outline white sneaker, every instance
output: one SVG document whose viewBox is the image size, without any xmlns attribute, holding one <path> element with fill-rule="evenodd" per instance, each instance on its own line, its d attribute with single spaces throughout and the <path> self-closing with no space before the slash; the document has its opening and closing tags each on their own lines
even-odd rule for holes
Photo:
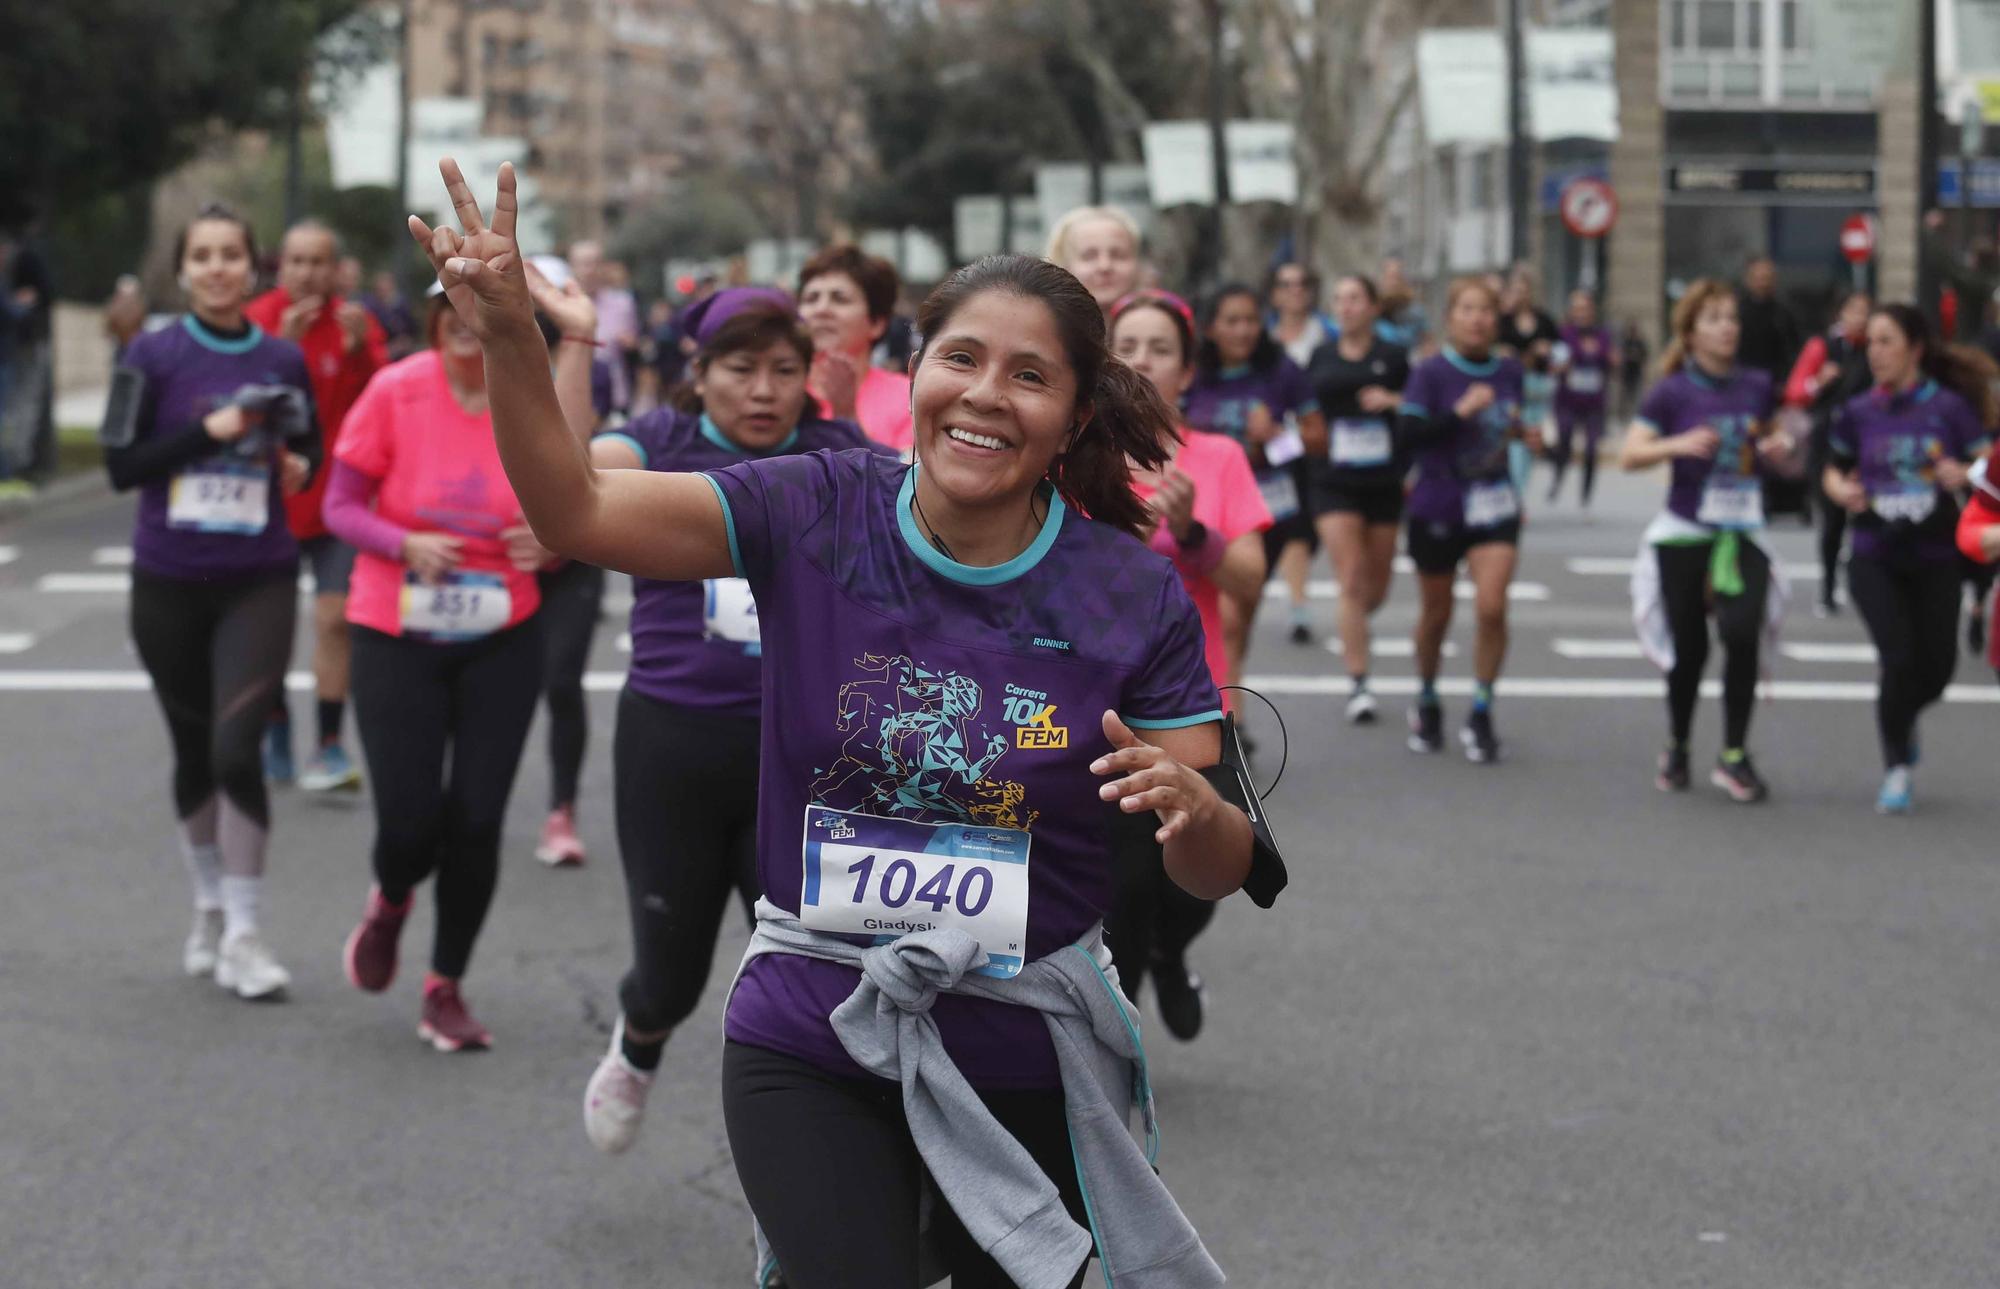
<svg viewBox="0 0 2000 1289">
<path fill-rule="evenodd" d="M 1370 691 L 1364 689 L 1354 692 L 1347 702 L 1345 709 L 1345 720 L 1352 725 L 1372 724 L 1377 720 L 1378 710 L 1376 700 Z"/>
<path fill-rule="evenodd" d="M 608 1154 L 621 1154 L 634 1143 L 641 1126 L 652 1075 L 634 1068 L 622 1054 L 624 1023 L 622 1015 L 614 1028 L 609 1049 L 596 1068 L 587 1085 L 584 1098 L 584 1120 L 587 1137 L 595 1147 Z"/>
<path fill-rule="evenodd" d="M 223 939 L 215 968 L 215 979 L 218 985 L 246 1000 L 270 998 L 282 993 L 291 983 L 291 976 L 276 960 L 269 949 L 254 931 L 246 931 Z"/>
<path fill-rule="evenodd" d="M 185 944 L 183 963 L 187 976 L 199 978 L 212 975 L 217 968 L 218 952 L 223 935 L 224 917 L 220 909 L 203 910 L 199 909 L 195 912 L 193 925 Z"/>
</svg>

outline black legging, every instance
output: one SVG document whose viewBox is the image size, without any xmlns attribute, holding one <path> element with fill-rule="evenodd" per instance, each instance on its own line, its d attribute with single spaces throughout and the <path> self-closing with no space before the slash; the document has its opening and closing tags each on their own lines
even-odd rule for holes
<svg viewBox="0 0 2000 1289">
<path fill-rule="evenodd" d="M 1555 411 L 1557 438 L 1550 456 L 1554 467 L 1549 496 L 1553 500 L 1560 491 L 1567 469 L 1575 457 L 1575 445 L 1578 435 L 1582 438 L 1583 448 L 1580 460 L 1581 500 L 1587 505 L 1593 494 L 1598 465 L 1599 447 L 1605 428 L 1605 410 L 1601 405 L 1594 408 L 1566 406 L 1558 402 Z"/>
<path fill-rule="evenodd" d="M 1678 745 L 1688 741 L 1710 648 L 1709 619 L 1712 610 L 1725 654 L 1723 689 L 1726 749 L 1744 748 L 1754 706 L 1771 573 L 1768 558 L 1746 537 L 1739 541 L 1739 565 L 1744 586 L 1740 595 L 1715 597 L 1708 582 L 1714 543 L 1656 546 L 1664 606 L 1675 649 L 1675 665 L 1667 678 L 1671 735 Z"/>
<path fill-rule="evenodd" d="M 615 810 L 634 941 L 633 965 L 619 985 L 620 1002 L 630 1030 L 646 1035 L 673 1029 L 693 1012 L 708 979 L 723 910 L 733 890 L 749 917 L 758 893 L 755 846 L 760 737 L 759 718 L 705 712 L 665 703 L 627 688 L 621 694 L 614 737 Z"/>
<path fill-rule="evenodd" d="M 352 694 L 378 820 L 372 865 L 385 899 L 401 903 L 420 882 L 436 874 L 436 928 L 431 970 L 450 979 L 462 977 L 495 892 L 505 810 L 537 703 L 543 660 L 540 621 L 532 617 L 519 625 L 470 642 L 436 643 L 397 637 L 359 626 L 353 628 Z"/>
<path fill-rule="evenodd" d="M 546 654 L 542 683 L 549 716 L 548 740 L 551 809 L 576 804 L 580 775 L 588 737 L 588 718 L 583 681 L 605 587 L 602 568 L 573 561 L 540 576 L 542 627 Z"/>
<path fill-rule="evenodd" d="M 260 828 L 269 827 L 270 812 L 259 747 L 268 712 L 281 694 L 297 616 L 296 568 L 281 571 L 244 578 L 198 581 L 164 577 L 134 570 L 129 610 L 131 634 L 165 717 L 174 751 L 173 792 L 178 817 L 185 820 L 198 811 L 218 792 Z"/>
<path fill-rule="evenodd" d="M 1187 894 L 1166 873 L 1161 845 L 1153 838 L 1159 822 L 1151 811 L 1135 815 L 1117 814 L 1111 823 L 1112 847 L 1118 867 L 1118 886 L 1113 907 L 1105 919 L 1105 935 L 1123 991 L 1136 1004 L 1143 984 L 1155 960 L 1180 963 L 1188 948 L 1215 917 L 1216 903 Z"/>
<path fill-rule="evenodd" d="M 838 1077 L 794 1057 L 732 1041 L 725 1043 L 723 1066 L 725 1124 L 743 1192 L 778 1260 L 788 1289 L 915 1289 L 919 1282 L 919 1205 L 930 1180 L 910 1134 L 900 1087 L 887 1081 Z M 1062 1091 L 980 1092 L 994 1118 L 1016 1138 L 1055 1185 L 1072 1220 L 1089 1229 L 1068 1134 Z M 975 1244 L 946 1202 L 933 1205 L 932 1234 L 956 1289 L 1012 1289 L 1014 1282 Z M 828 1161 L 837 1161 L 838 1179 L 827 1178 Z M 1081 1286 L 1087 1259 L 1069 1284 Z"/>
<path fill-rule="evenodd" d="M 1877 648 L 1880 666 L 1877 718 L 1884 763 L 1890 769 L 1911 764 L 1917 719 L 1922 710 L 1941 698 L 1955 671 L 1962 573 L 1956 563 L 1895 563 L 1857 556 L 1848 562 L 1849 591 Z"/>
</svg>

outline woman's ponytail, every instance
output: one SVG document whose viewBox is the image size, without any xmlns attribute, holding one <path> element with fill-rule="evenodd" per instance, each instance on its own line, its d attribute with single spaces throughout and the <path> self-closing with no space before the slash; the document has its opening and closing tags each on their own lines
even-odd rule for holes
<svg viewBox="0 0 2000 1289">
<path fill-rule="evenodd" d="M 1152 513 L 1131 486 L 1132 469 L 1155 470 L 1169 460 L 1170 444 L 1177 440 L 1177 419 L 1151 381 L 1120 360 L 1104 361 L 1088 400 L 1094 414 L 1049 468 L 1049 478 L 1068 504 L 1095 519 L 1143 537 L 1152 525 Z"/>
</svg>

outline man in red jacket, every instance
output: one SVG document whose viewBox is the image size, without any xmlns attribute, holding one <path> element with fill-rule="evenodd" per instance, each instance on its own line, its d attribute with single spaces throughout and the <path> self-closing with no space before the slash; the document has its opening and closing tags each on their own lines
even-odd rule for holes
<svg viewBox="0 0 2000 1289">
<path fill-rule="evenodd" d="M 289 229 L 282 243 L 278 286 L 250 303 L 245 314 L 267 332 L 298 343 L 304 352 L 327 460 L 331 460 L 343 420 L 373 374 L 388 362 L 385 335 L 364 305 L 334 293 L 340 253 L 337 236 L 324 225 L 308 220 Z M 350 648 L 343 614 L 355 552 L 328 532 L 321 518 L 321 501 L 329 471 L 322 471 L 308 490 L 286 500 L 290 528 L 299 541 L 303 563 L 311 569 L 315 591 L 313 664 L 316 679 L 318 736 L 314 753 L 297 782 L 308 791 L 357 790 L 361 777 L 340 741 L 348 683 Z M 266 776 L 283 783 L 294 778 L 289 715 L 282 698 L 265 741 Z"/>
</svg>

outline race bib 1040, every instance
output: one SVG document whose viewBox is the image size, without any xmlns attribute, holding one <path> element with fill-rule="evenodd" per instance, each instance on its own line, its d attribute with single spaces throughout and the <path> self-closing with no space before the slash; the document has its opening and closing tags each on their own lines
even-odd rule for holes
<svg viewBox="0 0 2000 1289">
<path fill-rule="evenodd" d="M 168 523 L 171 528 L 197 532 L 254 535 L 264 531 L 270 520 L 269 467 L 259 461 L 233 459 L 206 462 L 176 474 L 169 487 Z"/>
<path fill-rule="evenodd" d="M 406 571 L 401 597 L 401 624 L 405 635 L 441 642 L 465 641 L 484 637 L 505 627 L 511 617 L 511 594 L 502 575 L 488 572 L 454 571 L 436 584 L 423 582 L 414 572 Z"/>
<path fill-rule="evenodd" d="M 978 939 L 987 961 L 976 973 L 1001 979 L 1018 975 L 1025 963 L 1031 838 L 1027 831 L 965 824 L 933 825 L 810 806 L 806 807 L 799 923 L 809 928 L 834 934 L 871 936 L 878 945 L 915 932 L 952 926 Z"/>
</svg>

